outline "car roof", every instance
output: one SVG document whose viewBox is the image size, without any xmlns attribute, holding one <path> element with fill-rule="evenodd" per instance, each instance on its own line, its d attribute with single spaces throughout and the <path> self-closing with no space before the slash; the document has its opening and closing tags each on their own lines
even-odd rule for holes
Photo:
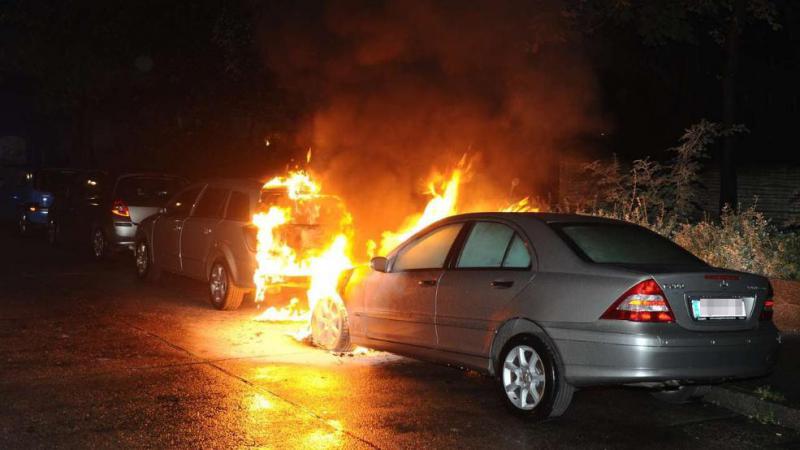
<svg viewBox="0 0 800 450">
<path fill-rule="evenodd" d="M 260 191 L 263 183 L 257 180 L 251 179 L 223 178 L 216 179 L 211 179 L 203 180 L 197 184 L 209 184 L 217 187 L 221 187 L 229 189 L 233 189 L 251 191 L 251 190 Z"/>
<path fill-rule="evenodd" d="M 514 221 L 516 219 L 531 219 L 538 220 L 545 223 L 606 223 L 627 224 L 628 222 L 602 217 L 588 215 L 567 213 L 523 212 L 475 212 L 455 215 L 447 217 L 444 221 L 464 219 L 479 220 L 479 219 L 496 218 Z"/>
</svg>

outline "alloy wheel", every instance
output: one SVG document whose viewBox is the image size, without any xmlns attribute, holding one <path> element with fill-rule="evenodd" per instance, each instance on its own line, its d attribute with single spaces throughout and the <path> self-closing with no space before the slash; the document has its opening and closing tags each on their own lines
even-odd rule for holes
<svg viewBox="0 0 800 450">
<path fill-rule="evenodd" d="M 228 285 L 228 280 L 225 267 L 221 264 L 217 263 L 213 267 L 211 271 L 209 284 L 212 300 L 217 304 L 222 304 L 224 301 L 227 293 Z"/>
<path fill-rule="evenodd" d="M 137 245 L 135 258 L 136 262 L 137 271 L 140 276 L 146 273 L 148 269 L 149 259 L 148 251 L 146 242 L 142 241 Z"/>
<path fill-rule="evenodd" d="M 333 298 L 327 297 L 319 300 L 312 313 L 312 319 L 311 324 L 313 341 L 318 345 L 326 349 L 330 349 L 334 348 L 341 336 L 342 330 L 342 313 L 340 305 Z"/>
<path fill-rule="evenodd" d="M 536 351 L 528 345 L 519 345 L 514 347 L 508 352 L 503 365 L 502 378 L 503 386 L 506 394 L 514 406 L 523 410 L 532 410 L 538 405 L 544 396 L 546 381 L 544 363 Z"/>
<path fill-rule="evenodd" d="M 99 259 L 103 257 L 105 250 L 105 241 L 104 236 L 102 230 L 98 229 L 93 233 L 92 245 L 94 256 Z"/>
</svg>

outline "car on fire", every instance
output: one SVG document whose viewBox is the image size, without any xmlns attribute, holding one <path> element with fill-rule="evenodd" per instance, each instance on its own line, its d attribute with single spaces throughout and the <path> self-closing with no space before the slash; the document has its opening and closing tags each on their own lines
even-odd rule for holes
<svg viewBox="0 0 800 450">
<path fill-rule="evenodd" d="M 415 234 L 387 256 L 373 258 L 369 268 L 356 268 L 343 293 L 343 303 L 331 299 L 319 302 L 312 313 L 312 336 L 319 345 L 334 350 L 346 350 L 356 345 L 478 370 L 497 378 L 504 402 L 514 411 L 537 419 L 559 416 L 567 409 L 576 388 L 598 385 L 636 385 L 651 388 L 654 395 L 666 401 L 683 402 L 702 397 L 713 383 L 766 375 L 774 364 L 781 337 L 772 320 L 773 298 L 769 281 L 762 276 L 711 267 L 673 242 L 645 228 L 622 221 L 571 214 L 533 213 L 476 213 L 448 217 Z"/>
<path fill-rule="evenodd" d="M 136 272 L 139 278 L 155 280 L 164 271 L 186 276 L 208 283 L 209 300 L 214 307 L 221 310 L 238 309 L 246 295 L 255 290 L 254 273 L 256 269 L 257 229 L 252 222 L 253 215 L 274 206 L 292 209 L 292 221 L 279 229 L 281 239 L 299 254 L 316 247 L 331 235 L 334 221 L 343 220 L 343 207 L 337 199 L 324 195 L 307 195 L 300 199 L 291 199 L 285 188 L 263 187 L 261 182 L 253 180 L 212 180 L 191 185 L 174 196 L 160 212 L 142 223 L 136 236 L 135 257 Z M 290 302 L 292 297 L 308 290 L 308 277 L 285 276 L 282 281 L 269 285 L 267 302 L 272 306 Z"/>
</svg>

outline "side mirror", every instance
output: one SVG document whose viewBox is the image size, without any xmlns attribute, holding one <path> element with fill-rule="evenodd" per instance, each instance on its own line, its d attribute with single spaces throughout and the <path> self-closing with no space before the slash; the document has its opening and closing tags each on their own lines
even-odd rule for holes
<svg viewBox="0 0 800 450">
<path fill-rule="evenodd" d="M 387 258 L 378 256 L 380 257 L 375 257 L 371 259 L 370 263 L 370 267 L 374 270 L 378 272 L 387 272 L 388 262 Z"/>
</svg>

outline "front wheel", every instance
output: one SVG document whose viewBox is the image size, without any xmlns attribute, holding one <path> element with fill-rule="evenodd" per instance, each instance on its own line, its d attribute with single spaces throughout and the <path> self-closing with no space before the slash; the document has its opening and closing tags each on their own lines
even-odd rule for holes
<svg viewBox="0 0 800 450">
<path fill-rule="evenodd" d="M 346 310 L 339 299 L 327 297 L 317 302 L 312 312 L 310 324 L 313 342 L 318 346 L 327 350 L 338 352 L 347 352 L 351 351 L 355 348 L 350 339 L 349 327 Z"/>
<path fill-rule="evenodd" d="M 498 375 L 501 391 L 508 407 L 517 414 L 539 420 L 559 416 L 565 412 L 571 401 L 575 388 L 567 383 L 556 364 L 552 351 L 544 342 L 533 336 L 526 335 L 511 340 L 500 354 Z"/>
<path fill-rule="evenodd" d="M 228 269 L 228 267 L 224 262 L 218 261 L 213 264 L 209 277 L 209 298 L 212 305 L 219 310 L 236 310 L 241 304 L 245 294 L 245 290 L 235 285 Z"/>
<path fill-rule="evenodd" d="M 161 270 L 155 263 L 154 259 L 151 254 L 150 247 L 146 239 L 142 238 L 137 241 L 134 252 L 134 256 L 137 276 L 140 280 L 156 281 L 160 278 Z"/>
</svg>

